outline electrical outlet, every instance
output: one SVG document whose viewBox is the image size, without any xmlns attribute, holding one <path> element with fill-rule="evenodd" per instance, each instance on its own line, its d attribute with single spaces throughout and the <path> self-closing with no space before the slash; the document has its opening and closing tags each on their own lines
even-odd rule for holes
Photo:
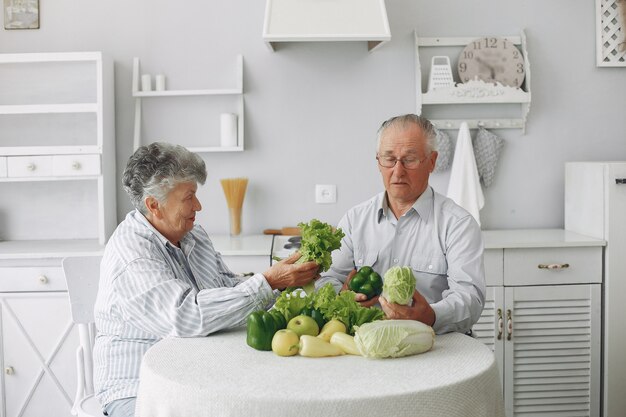
<svg viewBox="0 0 626 417">
<path fill-rule="evenodd" d="M 315 199 L 316 203 L 326 204 L 335 203 L 337 199 L 337 192 L 336 185 L 321 185 L 317 184 L 315 190 Z"/>
</svg>

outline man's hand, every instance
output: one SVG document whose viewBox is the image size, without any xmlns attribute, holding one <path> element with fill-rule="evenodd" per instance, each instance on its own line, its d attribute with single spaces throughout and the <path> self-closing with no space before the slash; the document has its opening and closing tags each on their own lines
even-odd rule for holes
<svg viewBox="0 0 626 417">
<path fill-rule="evenodd" d="M 375 296 L 369 300 L 367 299 L 367 295 L 360 293 L 355 293 L 355 301 L 359 302 L 360 305 L 364 307 L 370 307 L 378 303 L 379 299 L 379 296 Z M 349 290 L 349 283 L 354 276 L 358 272 L 354 268 L 349 274 L 346 279 L 341 289 L 341 292 Z"/>
<path fill-rule="evenodd" d="M 433 327 L 436 318 L 434 311 L 426 299 L 415 289 L 412 299 L 413 303 L 409 306 L 402 305 L 394 303 L 389 303 L 384 297 L 380 297 L 379 301 L 384 312 L 388 319 L 403 319 L 416 320 Z"/>
<path fill-rule="evenodd" d="M 294 264 L 301 256 L 298 251 L 289 257 L 275 264 L 266 271 L 263 274 L 272 289 L 283 289 L 289 287 L 301 287 L 307 284 L 318 276 L 319 265 L 312 261 L 299 264 Z"/>
</svg>

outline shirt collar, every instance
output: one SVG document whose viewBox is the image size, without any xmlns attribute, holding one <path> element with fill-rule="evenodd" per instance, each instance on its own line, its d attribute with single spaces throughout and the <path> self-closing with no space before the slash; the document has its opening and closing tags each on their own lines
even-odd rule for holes
<svg viewBox="0 0 626 417">
<path fill-rule="evenodd" d="M 428 186 L 426 190 L 421 194 L 412 206 L 412 209 L 425 221 L 427 221 L 432 210 L 434 195 L 432 187 Z M 386 196 L 386 192 L 382 192 L 378 197 L 377 204 L 378 209 L 377 212 L 377 222 L 380 223 L 383 218 L 387 216 L 390 210 Z"/>
<path fill-rule="evenodd" d="M 176 246 L 174 245 L 153 226 L 149 221 L 142 213 L 135 209 L 132 216 L 138 221 L 144 224 L 147 228 L 151 230 L 160 242 L 166 247 L 170 247 L 175 248 Z M 190 239 L 190 232 L 181 239 L 180 243 L 182 248 L 188 244 Z"/>
</svg>

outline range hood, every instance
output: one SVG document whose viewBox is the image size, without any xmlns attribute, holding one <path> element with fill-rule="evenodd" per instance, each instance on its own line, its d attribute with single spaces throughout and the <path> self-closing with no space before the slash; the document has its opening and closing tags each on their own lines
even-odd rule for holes
<svg viewBox="0 0 626 417">
<path fill-rule="evenodd" d="M 266 0 L 265 18 L 263 32 L 263 39 L 273 51 L 279 43 L 286 42 L 352 41 L 366 42 L 370 51 L 391 39 L 389 25 L 384 0 Z"/>
</svg>

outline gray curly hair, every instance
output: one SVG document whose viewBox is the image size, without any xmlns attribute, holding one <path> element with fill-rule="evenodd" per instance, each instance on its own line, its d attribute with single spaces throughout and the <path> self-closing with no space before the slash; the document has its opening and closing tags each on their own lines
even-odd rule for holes
<svg viewBox="0 0 626 417">
<path fill-rule="evenodd" d="M 130 158 L 124 171 L 122 181 L 123 187 L 129 196 L 133 206 L 143 214 L 147 214 L 147 209 L 144 202 L 147 197 L 151 196 L 161 203 L 165 202 L 170 191 L 177 185 L 181 183 L 194 181 L 202 185 L 205 183 L 207 175 L 205 163 L 200 156 L 179 145 L 174 145 L 162 142 L 157 142 L 139 147 Z"/>
<path fill-rule="evenodd" d="M 406 114 L 404 115 L 396 116 L 384 121 L 378 130 L 377 135 L 376 151 L 378 152 L 380 148 L 381 139 L 384 133 L 388 128 L 395 127 L 400 127 L 405 128 L 410 124 L 415 124 L 423 131 L 427 140 L 426 146 L 427 146 L 426 152 L 431 152 L 437 150 L 437 134 L 434 126 L 427 118 L 414 114 Z"/>
</svg>

